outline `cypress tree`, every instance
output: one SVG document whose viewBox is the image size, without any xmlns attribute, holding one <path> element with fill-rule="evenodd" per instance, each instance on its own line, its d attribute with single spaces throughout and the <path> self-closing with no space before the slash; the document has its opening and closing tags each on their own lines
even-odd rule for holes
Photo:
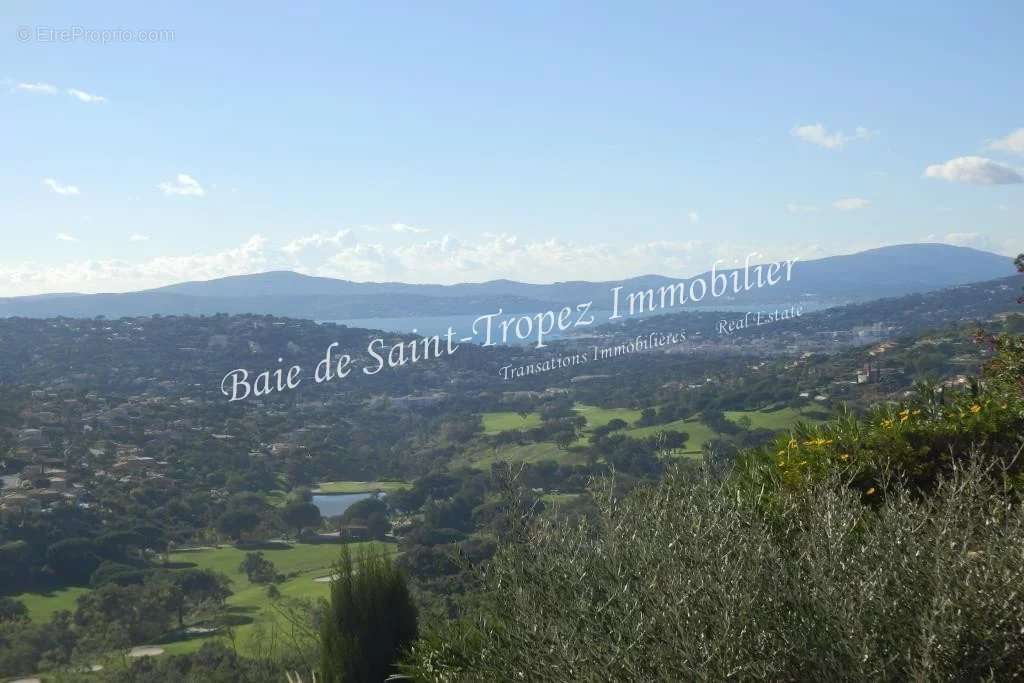
<svg viewBox="0 0 1024 683">
<path fill-rule="evenodd" d="M 335 568 L 335 575 L 331 585 L 331 600 L 322 625 L 321 652 L 322 683 L 381 683 L 393 672 L 393 668 L 403 651 L 417 637 L 417 612 L 404 576 L 380 550 L 363 551 L 357 558 L 345 547 Z"/>
</svg>

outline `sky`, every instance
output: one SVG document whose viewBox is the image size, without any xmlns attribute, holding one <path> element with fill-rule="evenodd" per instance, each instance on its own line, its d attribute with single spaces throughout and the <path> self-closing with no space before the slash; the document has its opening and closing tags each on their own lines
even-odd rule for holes
<svg viewBox="0 0 1024 683">
<path fill-rule="evenodd" d="M 760 258 L 810 258 L 905 242 L 945 242 L 1012 255 L 1024 250 L 1024 49 L 1024 3 L 860 3 L 846 10 L 794 3 L 522 2 L 510 3 L 209 3 L 57 2 L 12 0 L 0 7 L 0 297 L 59 292 L 130 291 L 182 281 L 283 269 L 362 281 L 454 282 L 509 278 L 532 282 L 622 278 L 648 273 L 685 277 L 757 252 Z"/>
</svg>

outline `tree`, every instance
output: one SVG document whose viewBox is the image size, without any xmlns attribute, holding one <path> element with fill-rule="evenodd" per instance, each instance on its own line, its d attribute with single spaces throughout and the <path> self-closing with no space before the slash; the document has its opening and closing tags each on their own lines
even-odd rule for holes
<svg viewBox="0 0 1024 683">
<path fill-rule="evenodd" d="M 1014 261 L 1014 263 L 1018 271 L 1019 272 L 1024 273 L 1024 254 L 1019 254 Z M 1024 304 L 1024 296 L 1018 297 L 1018 303 Z"/>
<path fill-rule="evenodd" d="M 653 408 L 645 408 L 641 410 L 640 418 L 636 421 L 638 426 L 647 426 L 655 424 L 657 420 L 657 411 Z"/>
<path fill-rule="evenodd" d="M 331 599 L 323 622 L 321 636 L 321 672 L 323 683 L 380 683 L 392 673 L 394 665 L 417 634 L 417 611 L 402 572 L 381 551 L 367 551 L 354 558 L 346 546 L 335 568 L 335 578 L 331 584 Z"/>
<path fill-rule="evenodd" d="M 227 535 L 233 540 L 237 542 L 245 532 L 250 531 L 258 526 L 261 521 L 260 515 L 250 510 L 234 510 L 225 513 L 217 520 L 217 530 Z"/>
<path fill-rule="evenodd" d="M 198 610 L 207 605 L 218 607 L 223 605 L 224 600 L 232 594 L 228 577 L 215 571 L 203 569 L 189 569 L 174 572 L 171 580 L 177 591 L 172 602 L 172 606 L 176 613 L 179 627 L 184 627 L 184 617 L 188 612 Z"/>
<path fill-rule="evenodd" d="M 562 400 L 557 400 L 544 404 L 539 411 L 542 421 L 555 421 L 564 418 L 571 418 L 576 415 L 572 401 L 567 399 Z"/>
<path fill-rule="evenodd" d="M 265 558 L 262 552 L 248 552 L 239 566 L 239 571 L 246 574 L 250 582 L 255 583 L 273 583 L 277 578 L 276 568 L 271 561 Z"/>
<path fill-rule="evenodd" d="M 626 421 L 619 418 L 614 418 L 605 425 L 605 429 L 610 432 L 627 428 L 628 424 Z"/>
<path fill-rule="evenodd" d="M 379 539 L 383 539 L 390 530 L 391 526 L 386 515 L 379 512 L 373 512 L 366 519 L 366 524 L 369 535 L 373 538 Z"/>
<path fill-rule="evenodd" d="M 6 597 L 0 597 L 0 622 L 7 621 L 20 621 L 28 619 L 28 611 L 25 605 L 21 602 L 12 598 Z"/>
<path fill-rule="evenodd" d="M 571 445 L 577 440 L 577 433 L 571 429 L 566 429 L 558 432 L 554 435 L 554 439 L 557 446 L 560 450 L 568 450 Z"/>
<path fill-rule="evenodd" d="M 319 526 L 321 521 L 321 514 L 319 508 L 314 504 L 307 502 L 297 502 L 286 505 L 281 512 L 281 519 L 286 525 L 295 529 L 297 535 L 301 533 L 304 528 L 310 527 L 314 528 Z"/>
<path fill-rule="evenodd" d="M 160 580 L 142 585 L 121 586 L 110 583 L 79 596 L 74 619 L 80 633 L 98 637 L 105 632 L 118 633 L 118 645 L 115 649 L 120 649 L 121 645 L 141 643 L 155 639 L 166 631 L 173 617 L 175 598 L 173 586 Z"/>
<path fill-rule="evenodd" d="M 0 585 L 4 586 L 5 591 L 16 591 L 20 588 L 28 587 L 32 581 L 34 566 L 36 562 L 35 554 L 32 547 L 26 541 L 20 540 L 7 543 L 0 543 Z"/>
<path fill-rule="evenodd" d="M 101 562 L 95 551 L 95 545 L 91 540 L 83 538 L 69 538 L 56 542 L 48 548 L 46 554 L 47 562 L 56 575 L 64 580 L 73 583 L 86 584 L 92 574 Z"/>
<path fill-rule="evenodd" d="M 372 514 L 376 513 L 387 514 L 387 505 L 381 500 L 375 497 L 371 497 L 358 501 L 354 503 L 346 509 L 342 516 L 343 520 L 347 523 L 360 522 L 365 522 Z"/>
<path fill-rule="evenodd" d="M 102 535 L 96 539 L 96 546 L 105 556 L 117 560 L 130 558 L 132 549 L 136 550 L 143 547 L 147 541 L 135 531 L 113 531 Z"/>
</svg>

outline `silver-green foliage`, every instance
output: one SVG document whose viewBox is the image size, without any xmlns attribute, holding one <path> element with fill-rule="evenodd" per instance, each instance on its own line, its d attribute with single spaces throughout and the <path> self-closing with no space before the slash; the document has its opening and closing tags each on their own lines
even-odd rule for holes
<svg viewBox="0 0 1024 683">
<path fill-rule="evenodd" d="M 947 479 L 928 497 L 917 496 L 894 481 L 884 489 L 885 505 L 867 507 L 839 478 L 751 493 L 705 478 L 697 482 L 675 473 L 661 483 L 616 501 L 610 494 L 598 495 L 601 515 L 597 523 L 542 518 L 532 525 L 527 542 L 511 544 L 496 556 L 483 577 L 483 607 L 472 618 L 426 635 L 415 648 L 406 670 L 416 680 L 630 681 L 639 680 L 1005 680 L 1024 675 L 1024 514 L 993 476 L 974 466 Z"/>
</svg>

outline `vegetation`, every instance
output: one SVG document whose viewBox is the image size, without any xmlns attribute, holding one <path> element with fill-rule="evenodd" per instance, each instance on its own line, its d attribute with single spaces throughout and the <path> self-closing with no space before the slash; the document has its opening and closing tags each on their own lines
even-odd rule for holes
<svg viewBox="0 0 1024 683">
<path fill-rule="evenodd" d="M 417 611 L 401 571 L 383 554 L 371 552 L 356 556 L 346 550 L 342 554 L 331 585 L 330 605 L 325 614 L 322 630 L 320 679 L 325 683 L 376 683 L 388 677 L 402 652 L 417 635 Z"/>
<path fill-rule="evenodd" d="M 712 339 L 715 313 L 636 320 L 601 332 L 616 340 L 671 323 L 704 335 L 700 353 L 637 355 L 581 370 L 562 370 L 495 385 L 493 363 L 524 364 L 554 349 L 466 347 L 459 355 L 330 388 L 229 405 L 216 393 L 216 372 L 242 353 L 256 366 L 333 341 L 365 345 L 362 331 L 256 316 L 104 320 L 0 320 L 0 340 L 13 351 L 0 359 L 0 505 L 0 675 L 79 676 L 80 668 L 103 664 L 95 681 L 281 681 L 289 671 L 307 678 L 321 667 L 322 627 L 339 549 L 373 538 L 401 575 L 423 631 L 408 670 L 427 680 L 493 678 L 498 665 L 558 665 L 565 678 L 606 678 L 647 662 L 637 675 L 713 678 L 735 665 L 735 676 L 826 678 L 857 652 L 878 660 L 849 666 L 864 677 L 971 677 L 986 660 L 997 674 L 1012 670 L 1018 614 L 998 601 L 998 592 L 1015 590 L 1009 564 L 1020 488 L 1022 316 L 1005 314 L 1012 283 L 996 283 L 831 310 L 765 328 L 747 339 Z M 381 493 L 323 521 L 313 493 Z M 369 617 L 335 634 L 331 663 L 344 669 L 358 629 L 376 627 Z M 690 642 L 651 615 L 674 597 Z M 357 584 L 362 570 L 353 559 L 352 605 L 371 599 Z M 656 643 L 694 661 L 642 653 Z M 974 338 L 973 315 L 1001 335 Z M 162 648 L 161 657 L 130 657 L 138 645 Z M 940 554 L 944 542 L 969 545 L 963 554 Z M 510 641 L 525 633 L 534 655 Z M 813 643 L 822 661 L 800 659 Z M 901 547 L 927 549 L 901 560 Z M 842 586 L 840 571 L 862 575 Z M 814 644 L 827 636 L 848 645 Z M 947 619 L 945 603 L 963 609 Z M 961 531 L 942 531 L 947 518 Z M 864 339 L 851 329 L 869 324 Z"/>
<path fill-rule="evenodd" d="M 433 626 L 414 647 L 405 668 L 415 680 L 450 681 L 510 678 L 529 680 L 720 680 L 724 679 L 897 680 L 1005 680 L 1024 672 L 1024 579 L 1024 507 L 1020 504 L 1024 419 L 1024 338 L 1003 335 L 983 338 L 995 350 L 982 379 L 954 392 L 927 385 L 903 404 L 877 407 L 861 419 L 851 414 L 819 426 L 801 426 L 773 445 L 742 454 L 739 467 L 724 479 L 674 468 L 659 485 L 641 486 L 622 498 L 608 482 L 596 488 L 597 516 L 570 518 L 519 514 L 518 542 L 504 544 L 481 573 L 480 605 L 461 620 Z"/>
<path fill-rule="evenodd" d="M 317 485 L 317 493 L 326 494 L 372 493 L 377 492 L 389 493 L 409 488 L 410 484 L 403 481 L 336 481 L 334 482 L 323 482 Z"/>
<path fill-rule="evenodd" d="M 776 492 L 769 515 L 765 496 L 748 490 L 740 496 L 731 484 L 673 474 L 657 487 L 643 488 L 622 500 L 603 494 L 596 523 L 540 520 L 530 529 L 527 542 L 506 546 L 483 572 L 483 605 L 468 619 L 431 631 L 415 646 L 407 670 L 415 680 L 691 680 L 758 679 L 863 680 L 1009 679 L 1024 667 L 1024 603 L 1017 599 L 1024 587 L 1021 571 L 1024 518 L 1020 507 L 1007 507 L 1005 495 L 978 466 L 943 480 L 931 497 L 921 500 L 903 482 L 891 481 L 886 505 L 874 511 L 839 474 Z"/>
</svg>

